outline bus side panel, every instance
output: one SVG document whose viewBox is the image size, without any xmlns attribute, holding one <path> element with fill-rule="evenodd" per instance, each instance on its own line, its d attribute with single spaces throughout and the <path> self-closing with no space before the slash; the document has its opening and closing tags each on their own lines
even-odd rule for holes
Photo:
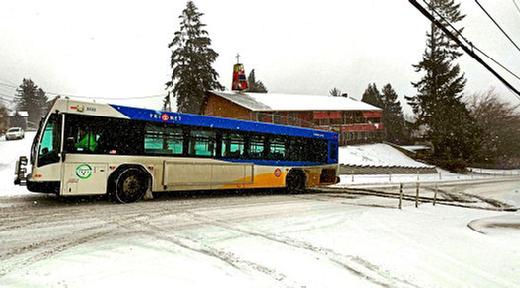
<svg viewBox="0 0 520 288">
<path fill-rule="evenodd" d="M 209 160 L 211 161 L 177 161 L 165 160 L 163 164 L 163 177 L 162 185 L 165 186 L 165 190 L 196 189 L 218 189 L 224 184 L 236 183 L 239 184 L 250 184 L 253 180 L 253 164 L 246 164 L 228 163 L 221 161 Z"/>
<path fill-rule="evenodd" d="M 81 162 L 67 162 L 63 164 L 63 175 L 61 191 L 60 195 L 97 195 L 106 193 L 107 183 L 107 171 L 108 165 L 105 163 Z"/>
<path fill-rule="evenodd" d="M 285 187 L 285 178 L 286 174 L 289 169 L 283 168 L 285 167 L 267 166 L 256 165 L 253 167 L 253 171 L 252 175 L 247 175 L 245 178 L 237 179 L 232 183 L 219 186 L 218 188 L 223 189 L 255 188 L 280 188 Z"/>
</svg>

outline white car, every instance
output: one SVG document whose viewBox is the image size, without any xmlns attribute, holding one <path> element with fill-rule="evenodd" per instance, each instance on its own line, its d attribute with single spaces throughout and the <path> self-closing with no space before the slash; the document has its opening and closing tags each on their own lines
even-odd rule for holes
<svg viewBox="0 0 520 288">
<path fill-rule="evenodd" d="M 5 135 L 7 141 L 8 140 L 19 139 L 23 139 L 25 135 L 24 134 L 24 130 L 20 127 L 13 127 L 8 129 Z"/>
</svg>

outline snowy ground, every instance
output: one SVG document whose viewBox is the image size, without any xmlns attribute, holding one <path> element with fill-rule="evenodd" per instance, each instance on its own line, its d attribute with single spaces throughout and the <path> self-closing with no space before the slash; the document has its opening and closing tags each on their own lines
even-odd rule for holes
<svg viewBox="0 0 520 288">
<path fill-rule="evenodd" d="M 403 153 L 389 145 L 388 144 L 377 144 L 371 144 L 340 147 L 339 156 L 339 163 L 341 164 L 355 166 L 375 166 L 390 167 L 395 166 L 419 168 L 430 167 L 434 167 L 429 165 L 416 161 L 408 157 Z"/>
<path fill-rule="evenodd" d="M 71 287 L 128 285 L 133 286 L 206 287 L 210 285 L 234 287 L 518 287 L 520 283 L 520 247 L 516 244 L 520 239 L 520 233 L 514 225 L 496 225 L 495 217 L 509 217 L 508 223 L 519 223 L 519 214 L 441 205 L 421 204 L 417 210 L 410 201 L 406 201 L 403 210 L 396 209 L 397 199 L 323 192 L 296 195 L 248 193 L 237 195 L 221 193 L 170 195 L 157 199 L 128 205 L 113 205 L 99 200 L 65 201 L 37 195 L 20 197 L 0 197 L 0 286 L 4 287 L 33 286 Z M 520 188 L 519 182 L 509 182 L 489 184 L 486 189 L 509 191 Z M 470 229 L 467 225 L 481 219 L 486 222 Z M 459 190 L 468 192 L 476 186 L 459 186 Z"/>
<path fill-rule="evenodd" d="M 15 177 L 15 166 L 16 162 L 20 156 L 29 156 L 31 144 L 36 132 L 25 132 L 25 139 L 6 141 L 4 136 L 0 136 L 0 196 L 13 195 L 21 195 L 28 194 L 27 190 L 23 187 L 15 186 L 13 182 Z"/>
<path fill-rule="evenodd" d="M 0 263 L 0 287 L 89 287 L 93 286 L 168 287 L 360 287 L 520 287 L 520 213 L 501 211 L 520 207 L 520 182 L 517 177 L 491 177 L 423 184 L 419 209 L 411 199 L 415 192 L 414 179 L 405 186 L 404 208 L 397 209 L 396 183 L 381 183 L 364 189 L 360 184 L 356 189 L 341 187 L 290 196 L 279 192 L 198 192 L 167 194 L 153 200 L 126 205 L 113 205 L 101 199 L 85 198 L 60 199 L 56 197 L 31 193 L 12 187 L 13 165 L 19 155 L 27 155 L 32 136 L 24 140 L 8 142 L 0 141 Z M 433 196 L 432 185 L 437 185 L 439 201 L 435 207 L 429 202 Z"/>
<path fill-rule="evenodd" d="M 472 173 L 464 174 L 452 173 L 438 169 L 441 172 L 433 174 L 366 174 L 344 175 L 340 175 L 340 182 L 334 186 L 343 187 L 356 187 L 370 185 L 390 184 L 407 183 L 414 183 L 418 182 L 422 183 L 443 182 L 449 182 L 474 181 L 499 178 L 508 178 L 520 176 L 520 171 L 496 171 L 492 174 L 482 174 Z"/>
</svg>

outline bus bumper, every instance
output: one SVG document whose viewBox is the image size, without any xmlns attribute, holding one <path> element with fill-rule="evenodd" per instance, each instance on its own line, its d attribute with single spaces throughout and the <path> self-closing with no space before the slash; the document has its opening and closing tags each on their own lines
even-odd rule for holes
<svg viewBox="0 0 520 288">
<path fill-rule="evenodd" d="M 26 167 L 28 163 L 28 160 L 26 156 L 20 156 L 18 161 L 16 162 L 15 171 L 15 177 L 16 175 L 14 182 L 15 185 L 26 186 L 27 184 L 27 175 L 26 177 L 27 169 Z"/>
<path fill-rule="evenodd" d="M 42 181 L 38 182 L 36 181 L 31 181 L 30 176 L 26 182 L 27 189 L 32 192 L 47 193 L 52 193 L 58 195 L 59 195 L 60 187 L 60 182 L 58 181 Z"/>
</svg>

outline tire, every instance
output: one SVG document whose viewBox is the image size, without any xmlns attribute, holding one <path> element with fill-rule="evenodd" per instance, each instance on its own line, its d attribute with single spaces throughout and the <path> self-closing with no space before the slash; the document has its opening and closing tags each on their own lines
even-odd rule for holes
<svg viewBox="0 0 520 288">
<path fill-rule="evenodd" d="M 289 193 L 294 194 L 301 193 L 305 190 L 306 186 L 305 188 L 306 177 L 304 172 L 300 170 L 291 170 L 287 176 L 286 177 L 286 188 Z"/>
<path fill-rule="evenodd" d="M 135 202 L 141 200 L 145 194 L 148 189 L 148 179 L 147 175 L 143 173 L 140 169 L 134 168 L 130 168 L 121 172 L 116 178 L 113 187 L 110 192 L 110 197 L 113 202 L 122 204 Z"/>
</svg>

